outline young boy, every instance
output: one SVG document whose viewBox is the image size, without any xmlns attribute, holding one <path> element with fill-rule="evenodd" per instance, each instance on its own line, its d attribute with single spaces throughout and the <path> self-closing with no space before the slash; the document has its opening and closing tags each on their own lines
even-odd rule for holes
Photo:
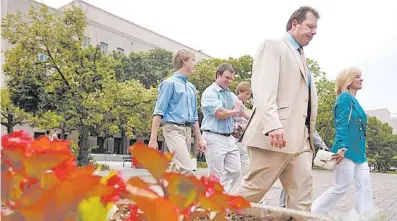
<svg viewBox="0 0 397 221">
<path fill-rule="evenodd" d="M 170 77 L 161 82 L 159 86 L 158 96 L 154 110 L 150 140 L 148 146 L 158 150 L 157 135 L 161 123 L 163 129 L 163 133 L 167 147 L 174 156 L 170 166 L 171 171 L 186 174 L 193 174 L 193 167 L 189 152 L 191 144 L 191 128 L 193 127 L 195 137 L 198 141 L 200 151 L 205 151 L 206 142 L 202 137 L 199 128 L 197 108 L 197 92 L 195 86 L 186 79 L 193 73 L 195 64 L 195 56 L 190 50 L 182 49 L 174 53 L 172 61 L 176 72 Z"/>
</svg>

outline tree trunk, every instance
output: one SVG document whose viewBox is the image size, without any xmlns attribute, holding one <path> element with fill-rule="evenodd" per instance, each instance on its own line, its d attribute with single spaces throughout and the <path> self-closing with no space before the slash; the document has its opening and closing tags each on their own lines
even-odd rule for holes
<svg viewBox="0 0 397 221">
<path fill-rule="evenodd" d="M 123 130 L 121 130 L 121 140 L 122 140 L 121 144 L 122 154 L 128 154 L 128 137 L 126 136 L 126 132 Z"/>
<path fill-rule="evenodd" d="M 8 118 L 7 121 L 8 121 L 7 128 L 7 133 L 10 134 L 13 132 L 14 123 L 13 120 L 13 116 L 12 114 L 8 114 L 7 117 Z"/>
<path fill-rule="evenodd" d="M 81 160 L 81 164 L 84 165 L 88 165 L 89 161 L 88 157 L 89 153 L 88 146 L 88 131 L 89 131 L 87 127 L 83 127 L 83 128 L 80 132 L 79 130 L 80 137 L 79 144 L 80 142 L 79 155 L 79 159 Z"/>
<path fill-rule="evenodd" d="M 67 138 L 65 136 L 65 124 L 62 120 L 61 127 L 61 134 L 60 138 L 63 139 Z"/>
</svg>

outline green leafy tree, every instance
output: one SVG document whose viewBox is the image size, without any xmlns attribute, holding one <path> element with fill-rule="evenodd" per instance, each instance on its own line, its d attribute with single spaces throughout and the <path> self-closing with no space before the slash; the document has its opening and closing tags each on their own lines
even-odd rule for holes
<svg viewBox="0 0 397 221">
<path fill-rule="evenodd" d="M 332 146 L 335 133 L 334 124 L 334 116 L 333 118 L 334 110 L 334 105 L 336 100 L 335 87 L 335 82 L 327 79 L 326 77 L 326 73 L 322 71 L 318 63 L 313 60 L 307 59 L 307 62 L 310 69 L 314 76 L 318 94 L 319 99 L 318 104 L 318 114 L 316 124 L 316 128 L 322 138 L 329 148 Z"/>
<path fill-rule="evenodd" d="M 8 134 L 12 133 L 15 126 L 29 123 L 34 120 L 32 115 L 24 111 L 20 108 L 13 105 L 10 98 L 10 94 L 7 88 L 3 88 L 2 90 L 1 88 L 1 125 L 5 126 L 7 128 L 7 132 Z"/>
<path fill-rule="evenodd" d="M 121 62 L 116 68 L 116 76 L 119 81 L 136 80 L 142 83 L 146 87 L 144 88 L 156 87 L 162 79 L 164 79 L 172 70 L 172 53 L 163 49 L 158 48 L 143 52 L 132 52 L 127 56 L 117 53 L 113 54 L 116 58 L 121 60 Z"/>
<path fill-rule="evenodd" d="M 2 20 L 2 37 L 12 44 L 13 48 L 5 52 L 6 60 L 3 68 L 6 74 L 12 79 L 22 83 L 28 77 L 35 81 L 40 83 L 40 87 L 45 89 L 39 93 L 43 93 L 47 104 L 52 105 L 46 111 L 52 110 L 55 115 L 63 118 L 60 123 L 65 130 L 77 130 L 79 134 L 79 158 L 84 164 L 88 163 L 88 139 L 90 128 L 99 126 L 103 121 L 104 115 L 112 105 L 103 91 L 105 87 L 111 87 L 115 82 L 114 66 L 116 62 L 112 57 L 105 54 L 97 47 L 91 47 L 84 48 L 82 44 L 86 22 L 84 13 L 80 8 L 74 7 L 66 10 L 61 13 L 55 13 L 49 12 L 47 7 L 43 5 L 39 10 L 31 9 L 25 16 L 20 13 L 6 15 Z"/>
<path fill-rule="evenodd" d="M 198 95 L 199 117 L 201 123 L 202 115 L 200 108 L 201 104 L 201 96 L 204 90 L 212 84 L 215 80 L 215 76 L 216 70 L 219 65 L 223 63 L 229 63 L 235 68 L 236 72 L 235 80 L 230 84 L 230 90 L 234 91 L 238 83 L 242 81 L 246 81 L 250 82 L 251 73 L 252 69 L 252 64 L 253 58 L 247 55 L 248 56 L 243 56 L 239 58 L 219 59 L 220 58 L 206 59 L 201 61 L 196 65 L 194 74 L 189 79 L 195 86 L 197 90 Z M 246 105 L 251 108 L 250 104 Z"/>
<path fill-rule="evenodd" d="M 122 144 L 121 149 L 124 154 L 128 153 L 127 149 L 129 144 L 128 141 L 128 137 L 145 137 L 150 134 L 152 113 L 157 92 L 155 88 L 146 89 L 141 83 L 135 80 L 130 80 L 123 82 L 119 82 L 111 87 L 107 87 L 104 93 L 106 93 L 109 100 L 112 100 L 113 107 L 106 113 L 103 115 L 105 120 L 98 130 L 105 136 L 113 136 L 120 133 L 122 140 Z"/>
<path fill-rule="evenodd" d="M 392 128 L 388 123 L 383 123 L 375 117 L 370 116 L 368 120 L 367 137 L 367 154 L 371 161 L 374 165 L 379 171 L 386 171 L 392 166 L 394 166 L 394 158 L 397 154 L 397 135 L 392 134 Z"/>
</svg>

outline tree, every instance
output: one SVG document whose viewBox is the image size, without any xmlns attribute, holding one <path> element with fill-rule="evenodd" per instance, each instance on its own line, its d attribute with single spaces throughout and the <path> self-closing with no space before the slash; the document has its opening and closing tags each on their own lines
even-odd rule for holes
<svg viewBox="0 0 397 221">
<path fill-rule="evenodd" d="M 374 164 L 376 168 L 380 171 L 387 171 L 390 167 L 394 165 L 394 158 L 397 154 L 397 135 L 392 134 L 392 128 L 388 123 L 383 123 L 375 117 L 370 116 L 368 120 L 367 135 L 367 154 L 368 156 Z"/>
<path fill-rule="evenodd" d="M 32 8 L 25 16 L 20 13 L 6 15 L 2 21 L 2 37 L 12 44 L 13 48 L 5 52 L 6 58 L 4 66 L 5 73 L 12 79 L 22 83 L 27 76 L 35 81 L 39 81 L 44 89 L 41 93 L 45 94 L 47 104 L 51 104 L 49 109 L 63 118 L 61 122 L 63 128 L 79 131 L 79 157 L 83 164 L 88 164 L 88 144 L 89 128 L 96 127 L 102 123 L 104 118 L 103 114 L 109 110 L 111 103 L 103 93 L 104 87 L 110 87 L 116 82 L 113 68 L 116 63 L 112 57 L 105 54 L 97 47 L 81 47 L 84 36 L 84 30 L 86 26 L 86 20 L 82 9 L 75 7 L 68 9 L 61 13 L 50 13 L 44 4 L 38 11 Z M 44 79 L 42 73 L 46 73 Z"/>
<path fill-rule="evenodd" d="M 33 120 L 33 116 L 19 108 L 13 105 L 10 98 L 10 94 L 7 88 L 3 88 L 2 90 L 1 88 L 1 125 L 5 126 L 7 128 L 7 132 L 8 134 L 12 133 L 15 126 L 24 124 L 29 123 Z"/>
<path fill-rule="evenodd" d="M 335 86 L 335 82 L 327 79 L 325 72 L 321 71 L 319 64 L 313 60 L 307 59 L 307 62 L 310 69 L 314 76 L 314 78 L 317 89 L 319 99 L 318 104 L 318 114 L 316 124 L 316 128 L 322 138 L 328 147 L 332 146 L 335 134 L 334 123 L 334 105 L 336 101 Z"/>
<path fill-rule="evenodd" d="M 109 135 L 113 135 L 120 133 L 122 140 L 122 147 L 121 147 L 123 154 L 127 154 L 128 141 L 128 137 L 145 137 L 150 134 L 151 126 L 151 121 L 154 104 L 156 98 L 157 90 L 154 88 L 147 89 L 139 82 L 135 80 L 131 80 L 123 82 L 119 82 L 111 87 L 107 87 L 104 93 L 107 94 L 108 99 L 113 101 L 112 102 L 113 107 L 104 115 L 105 122 L 100 126 L 99 131 L 106 136 Z"/>
<path fill-rule="evenodd" d="M 156 87 L 162 79 L 163 79 L 169 74 L 172 69 L 172 53 L 163 49 L 158 48 L 156 49 L 152 49 L 146 52 L 132 52 L 127 56 L 118 53 L 114 53 L 114 55 L 117 59 L 121 59 L 121 63 L 117 66 L 116 71 L 116 76 L 119 81 L 136 80 L 143 84 L 145 88 Z"/>
<path fill-rule="evenodd" d="M 199 122 L 201 123 L 202 118 L 201 105 L 201 96 L 205 89 L 211 85 L 215 81 L 216 75 L 215 77 L 217 67 L 223 63 L 228 63 L 232 65 L 236 71 L 235 80 L 231 84 L 229 88 L 234 93 L 236 87 L 238 83 L 242 81 L 246 81 L 250 82 L 251 72 L 252 68 L 252 64 L 253 58 L 247 55 L 239 58 L 219 59 L 220 58 L 206 59 L 201 61 L 196 65 L 195 70 L 193 74 L 190 78 L 190 80 L 195 86 L 197 90 L 198 98 L 198 108 Z M 251 104 L 249 101 L 248 107 L 251 108 Z"/>
<path fill-rule="evenodd" d="M 244 55 L 246 56 L 242 56 L 239 58 L 229 58 L 226 62 L 231 64 L 234 68 L 236 71 L 235 81 L 232 83 L 231 88 L 234 90 L 238 83 L 242 81 L 246 81 L 250 82 L 251 80 L 252 70 L 253 58 L 248 55 Z"/>
</svg>

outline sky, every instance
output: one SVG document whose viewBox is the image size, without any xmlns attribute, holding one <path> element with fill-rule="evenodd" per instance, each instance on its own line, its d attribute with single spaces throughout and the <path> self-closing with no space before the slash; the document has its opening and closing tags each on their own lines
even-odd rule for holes
<svg viewBox="0 0 397 221">
<path fill-rule="evenodd" d="M 279 0 L 275 1 L 263 0 L 203 0 L 199 1 L 165 0 L 87 0 L 84 1 L 146 28 L 215 57 L 226 58 L 247 55 L 254 55 L 259 45 L 264 39 L 282 37 L 285 33 L 285 26 L 292 12 L 301 6 L 306 5 L 314 7 L 320 14 L 318 25 L 317 34 L 309 45 L 305 49 L 305 54 L 307 58 L 316 60 L 329 79 L 334 80 L 339 72 L 345 68 L 352 67 L 357 67 L 362 70 L 363 88 L 356 96 L 365 110 L 386 108 L 393 113 L 397 113 L 397 32 L 395 28 L 397 19 L 397 2 L 389 0 L 333 0 Z M 38 0 L 56 9 L 68 3 L 72 0 Z"/>
</svg>

